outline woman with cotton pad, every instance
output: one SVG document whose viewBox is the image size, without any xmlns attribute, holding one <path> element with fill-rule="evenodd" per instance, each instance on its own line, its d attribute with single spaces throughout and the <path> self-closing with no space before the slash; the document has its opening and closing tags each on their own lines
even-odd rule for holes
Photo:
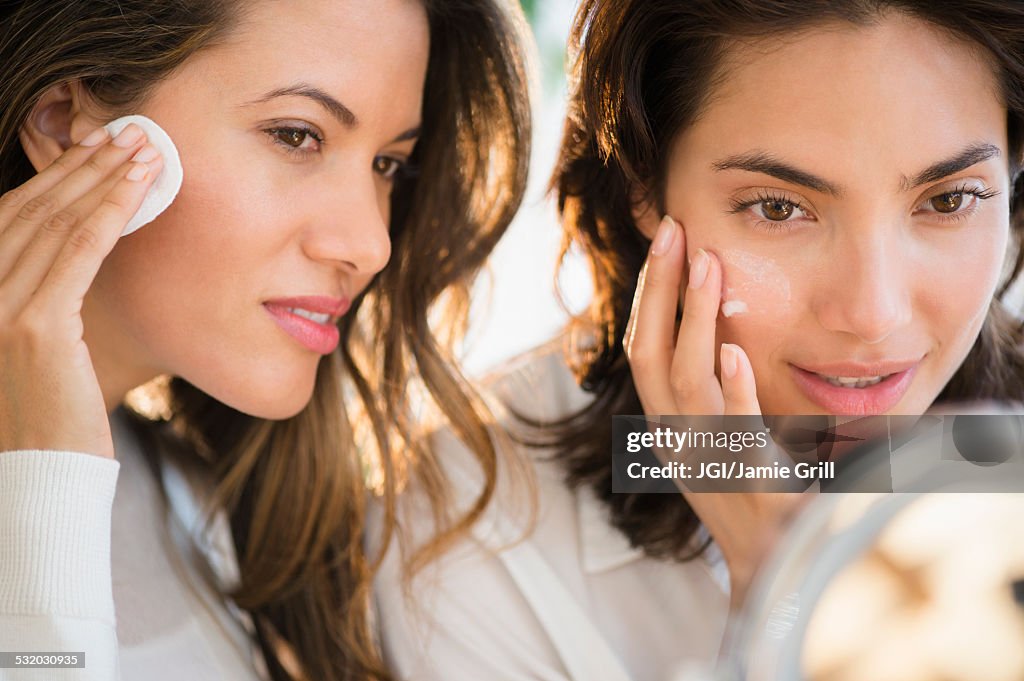
<svg viewBox="0 0 1024 681">
<path fill-rule="evenodd" d="M 131 217 L 120 236 L 126 236 L 152 221 L 172 203 L 180 190 L 183 179 L 183 170 L 178 152 L 169 135 L 157 124 L 147 117 L 135 114 L 120 117 L 106 124 L 104 128 L 111 137 L 115 137 L 128 126 L 133 124 L 141 128 L 149 144 L 158 152 L 162 162 L 162 169 L 154 179 L 135 214 Z"/>
<path fill-rule="evenodd" d="M 519 9 L 495 0 L 301 0 L 297 2 L 21 0 L 0 9 L 0 481 L 0 651 L 55 652 L 75 670 L 2 668 L 0 679 L 388 679 L 376 642 L 368 592 L 373 563 L 362 549 L 369 482 L 387 516 L 401 478 L 430 475 L 435 459 L 411 417 L 428 396 L 458 422 L 486 468 L 490 457 L 480 413 L 449 361 L 450 347 L 436 335 L 458 337 L 459 301 L 511 218 L 525 186 L 529 128 Z M 428 316 L 442 296 L 455 303 L 450 317 Z M 434 485 L 433 503 L 444 507 L 446 489 Z"/>
<path fill-rule="evenodd" d="M 1015 1 L 585 0 L 573 26 L 568 116 L 553 183 L 563 220 L 566 249 L 583 254 L 593 275 L 594 298 L 564 336 L 495 374 L 492 389 L 510 406 L 504 423 L 516 438 L 499 464 L 528 461 L 534 474 L 537 507 L 521 503 L 529 488 L 504 475 L 483 523 L 436 562 L 405 600 L 395 590 L 398 560 L 378 580 L 386 641 L 418 679 L 455 679 L 467 668 L 479 679 L 670 680 L 688 664 L 713 664 L 731 607 L 740 604 L 767 548 L 804 495 L 680 493 L 678 481 L 665 480 L 658 493 L 616 491 L 612 423 L 615 415 L 836 415 L 921 414 L 937 403 L 980 397 L 1021 402 L 1024 394 L 1020 307 L 1007 307 L 1006 287 L 1020 280 L 1024 209 L 1020 171 L 1024 159 L 1024 4 Z M 411 542 L 431 536 L 430 518 L 410 508 L 420 525 Z M 453 439 L 442 460 L 455 463 L 469 454 Z M 466 475 L 467 496 L 481 483 Z"/>
</svg>

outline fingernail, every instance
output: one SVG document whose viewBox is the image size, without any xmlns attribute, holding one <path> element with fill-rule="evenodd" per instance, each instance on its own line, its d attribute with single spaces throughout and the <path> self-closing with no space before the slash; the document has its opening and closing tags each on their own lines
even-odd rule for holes
<svg viewBox="0 0 1024 681">
<path fill-rule="evenodd" d="M 141 163 L 134 163 L 125 176 L 129 181 L 140 181 L 144 179 L 148 172 L 148 167 Z"/>
<path fill-rule="evenodd" d="M 722 344 L 720 357 L 722 374 L 727 378 L 731 379 L 736 376 L 738 369 L 738 355 L 736 346 L 729 344 Z"/>
<path fill-rule="evenodd" d="M 676 231 L 674 219 L 666 215 L 660 223 L 654 239 L 651 246 L 651 253 L 656 256 L 660 256 L 666 254 L 674 241 Z"/>
<path fill-rule="evenodd" d="M 89 147 L 97 146 L 108 138 L 108 133 L 106 129 L 101 127 L 92 132 L 80 141 L 80 146 Z"/>
<path fill-rule="evenodd" d="M 131 160 L 143 163 L 148 163 L 158 157 L 159 153 L 155 147 L 147 144 L 135 154 Z"/>
<path fill-rule="evenodd" d="M 692 261 L 691 265 L 689 281 L 689 288 L 696 290 L 700 288 L 706 280 L 709 268 L 709 257 L 703 249 L 699 249 Z"/>
<path fill-rule="evenodd" d="M 114 139 L 113 144 L 123 148 L 127 148 L 133 145 L 142 138 L 143 132 L 141 128 L 134 124 L 128 124 Z"/>
</svg>

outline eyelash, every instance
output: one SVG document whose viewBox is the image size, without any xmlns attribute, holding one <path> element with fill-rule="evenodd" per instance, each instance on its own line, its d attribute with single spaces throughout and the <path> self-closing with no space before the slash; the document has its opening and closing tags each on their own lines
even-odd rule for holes
<svg viewBox="0 0 1024 681">
<path fill-rule="evenodd" d="M 788 198 L 782 195 L 773 194 L 761 189 L 755 198 L 744 200 L 732 200 L 730 214 L 737 214 L 757 205 L 774 202 L 788 204 L 796 210 L 802 210 L 806 212 L 801 203 L 797 200 Z M 789 225 L 790 220 L 780 221 L 766 220 L 762 219 L 756 222 L 756 227 L 769 234 L 775 234 L 789 231 L 794 228 Z"/>
<path fill-rule="evenodd" d="M 979 206 L 981 201 L 987 200 L 999 195 L 998 190 L 984 188 L 963 184 L 950 191 L 946 191 L 928 198 L 926 202 L 943 196 L 952 195 L 972 196 L 977 199 L 967 210 L 958 210 L 954 213 L 944 214 L 937 211 L 925 211 L 934 214 L 936 218 L 945 223 L 955 223 L 968 218 L 976 212 Z"/>
<path fill-rule="evenodd" d="M 289 126 L 278 126 L 266 129 L 266 132 L 276 144 L 283 148 L 286 153 L 302 156 L 306 156 L 318 152 L 307 149 L 303 149 L 287 143 L 279 137 L 282 133 L 291 134 L 299 133 L 315 140 L 318 146 L 322 146 L 324 142 L 323 138 L 317 131 L 310 127 L 293 125 Z"/>
<path fill-rule="evenodd" d="M 752 207 L 765 203 L 783 203 L 791 206 L 796 210 L 806 211 L 799 201 L 761 190 L 755 198 L 744 200 L 732 200 L 730 214 L 738 214 Z M 1000 191 L 963 184 L 954 189 L 930 196 L 925 202 L 948 195 L 974 196 L 978 201 L 987 200 L 999 195 Z M 937 219 L 949 223 L 961 221 L 971 216 L 977 209 L 979 203 L 975 202 L 973 206 L 965 210 L 959 210 L 954 213 L 944 214 L 937 211 L 927 211 L 935 214 Z M 793 227 L 789 226 L 790 220 L 779 221 L 771 220 L 757 220 L 756 227 L 770 234 L 790 231 Z"/>
<path fill-rule="evenodd" d="M 283 148 L 286 153 L 304 157 L 314 154 L 319 153 L 319 149 L 315 150 L 303 149 L 283 141 L 279 135 L 283 134 L 292 134 L 299 133 L 315 140 L 319 147 L 324 146 L 324 139 L 316 130 L 310 127 L 290 125 L 292 126 L 278 126 L 266 129 L 266 133 L 273 139 L 274 143 Z M 374 158 L 374 171 L 389 183 L 399 177 L 409 177 L 415 174 L 414 170 L 409 161 L 391 156 L 382 155 Z M 378 171 L 377 167 L 380 160 L 392 163 L 390 170 L 386 171 Z"/>
</svg>

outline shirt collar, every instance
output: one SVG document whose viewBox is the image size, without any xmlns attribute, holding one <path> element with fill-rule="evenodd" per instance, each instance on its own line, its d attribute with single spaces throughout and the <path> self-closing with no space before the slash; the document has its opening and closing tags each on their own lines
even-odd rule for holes
<svg viewBox="0 0 1024 681">
<path fill-rule="evenodd" d="M 610 522 L 609 510 L 588 487 L 580 487 L 576 495 L 576 502 L 581 560 L 584 572 L 588 574 L 598 574 L 625 566 L 644 557 L 642 549 L 631 546 L 628 538 Z M 697 560 L 710 575 L 715 584 L 727 595 L 730 590 L 730 579 L 727 566 L 716 543 L 712 541 Z M 702 524 L 693 539 L 696 544 L 701 544 L 710 538 L 706 529 Z"/>
<path fill-rule="evenodd" d="M 579 542 L 583 569 L 588 574 L 597 574 L 624 566 L 643 557 L 643 550 L 631 546 L 628 538 L 611 524 L 607 507 L 606 508 L 588 487 L 580 487 L 576 494 L 576 505 L 578 520 Z"/>
<path fill-rule="evenodd" d="M 240 584 L 240 572 L 226 512 L 222 508 L 212 509 L 210 503 L 212 495 L 210 484 L 194 471 L 190 471 L 172 458 L 164 456 L 160 460 L 162 481 L 172 514 L 210 567 L 224 592 L 230 592 Z"/>
</svg>

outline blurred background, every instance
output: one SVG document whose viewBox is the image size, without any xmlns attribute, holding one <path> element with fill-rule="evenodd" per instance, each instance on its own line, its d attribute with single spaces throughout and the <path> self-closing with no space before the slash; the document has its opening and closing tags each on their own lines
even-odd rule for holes
<svg viewBox="0 0 1024 681">
<path fill-rule="evenodd" d="M 531 24 L 536 43 L 535 73 L 538 79 L 532 92 L 534 119 L 533 149 L 528 190 L 519 214 L 498 246 L 474 291 L 470 328 L 465 347 L 464 366 L 469 375 L 483 375 L 505 360 L 528 350 L 557 334 L 568 318 L 555 293 L 555 270 L 561 236 L 553 199 L 546 192 L 562 132 L 566 91 L 565 48 L 576 0 L 522 0 L 521 4 Z M 585 305 L 590 293 L 589 276 L 579 259 L 569 257 L 559 284 L 570 309 L 578 310 Z"/>
</svg>

